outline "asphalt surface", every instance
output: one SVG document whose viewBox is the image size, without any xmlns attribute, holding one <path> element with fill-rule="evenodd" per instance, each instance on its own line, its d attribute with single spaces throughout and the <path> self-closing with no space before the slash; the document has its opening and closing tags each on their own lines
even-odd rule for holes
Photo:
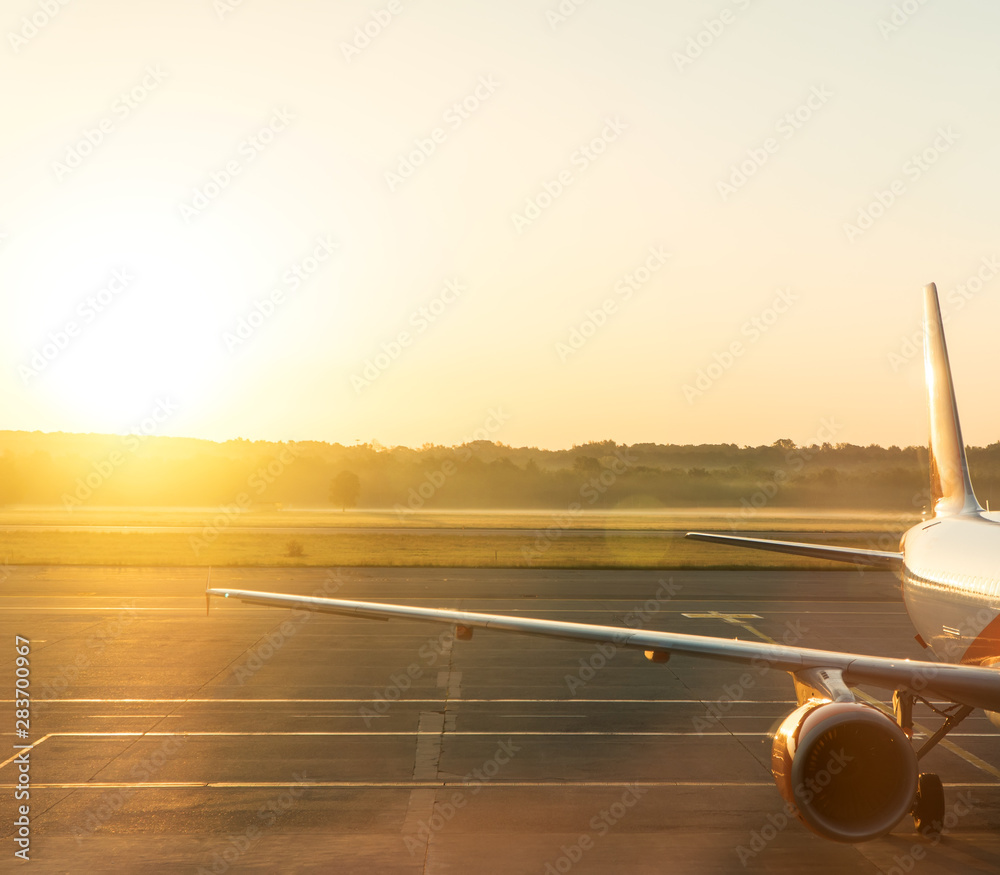
<svg viewBox="0 0 1000 875">
<path fill-rule="evenodd" d="M 535 527 L 477 527 L 402 525 L 394 526 L 266 526 L 236 525 L 230 531 L 243 534 L 418 534 L 422 536 L 462 536 L 471 537 L 492 536 L 522 538 L 526 532 L 543 534 L 547 528 L 543 525 Z M 172 534 L 201 534 L 210 525 L 210 521 L 198 526 L 147 526 L 14 524 L 0 526 L 0 533 L 41 532 Z M 643 528 L 635 529 L 619 528 L 594 527 L 559 528 L 559 538 L 574 539 L 611 536 L 622 537 L 646 537 L 657 535 L 666 538 L 683 538 L 690 530 L 702 531 L 696 526 L 681 529 Z M 822 543 L 832 535 L 836 537 L 877 538 L 882 532 L 870 530 L 838 531 L 829 532 L 811 532 L 805 535 L 805 539 Z M 776 531 L 754 531 L 752 537 L 778 539 L 803 539 L 802 531 Z M 722 534 L 737 534 L 737 529 L 730 532 L 720 530 L 716 527 L 707 529 Z M 889 536 L 898 541 L 898 534 Z"/>
<path fill-rule="evenodd" d="M 950 827 L 936 843 L 917 836 L 908 817 L 888 837 L 854 847 L 821 840 L 788 816 L 770 775 L 768 730 L 795 705 L 788 675 L 760 669 L 746 676 L 734 667 L 681 657 L 656 665 L 629 651 L 604 655 L 592 646 L 477 630 L 473 641 L 453 641 L 449 629 L 426 624 L 351 619 L 218 602 L 205 617 L 205 573 L 196 569 L 12 568 L 0 584 L 0 660 L 6 685 L 0 729 L 10 758 L 14 744 L 34 744 L 30 751 L 30 872 L 692 873 L 737 872 L 955 873 L 1000 871 L 1000 737 L 980 712 L 971 717 L 921 763 L 945 780 Z M 922 658 L 890 574 L 850 572 L 641 572 L 362 568 L 213 570 L 212 585 L 469 609 L 753 639 L 763 636 L 806 646 Z M 25 865 L 15 857 L 17 762 L 0 765 L 0 872 Z M 30 737 L 14 737 L 14 635 L 30 639 Z M 920 708 L 917 724 L 937 728 L 934 716 Z"/>
</svg>

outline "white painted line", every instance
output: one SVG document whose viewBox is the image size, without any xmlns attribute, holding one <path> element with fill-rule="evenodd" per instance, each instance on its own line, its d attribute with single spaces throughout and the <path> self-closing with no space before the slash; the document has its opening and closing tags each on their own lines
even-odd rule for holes
<svg viewBox="0 0 1000 875">
<path fill-rule="evenodd" d="M 267 703 L 327 704 L 334 703 L 370 704 L 371 698 L 158 698 L 126 698 L 118 699 L 96 698 L 56 698 L 37 700 L 49 704 L 80 703 L 120 704 L 133 703 L 209 703 L 213 704 L 246 703 L 262 704 Z M 709 704 L 707 699 L 648 699 L 564 698 L 552 699 L 530 698 L 491 698 L 475 699 L 463 698 L 462 703 L 606 703 L 667 704 L 682 703 Z M 795 705 L 795 699 L 777 700 L 731 700 L 731 704 L 768 704 Z M 394 703 L 427 703 L 442 704 L 443 698 L 397 698 Z M 0 699 L 0 703 L 13 703 L 15 699 Z"/>
<path fill-rule="evenodd" d="M 132 789 L 263 789 L 297 787 L 308 789 L 331 788 L 392 789 L 411 790 L 442 789 L 469 786 L 463 781 L 311 781 L 307 783 L 271 782 L 130 782 L 40 783 L 32 783 L 32 789 L 78 789 L 83 790 Z M 645 780 L 625 781 L 518 781 L 493 780 L 479 786 L 480 790 L 507 788 L 595 788 L 639 786 L 653 788 L 693 787 L 698 788 L 774 788 L 774 781 L 723 782 L 719 781 L 649 781 Z M 1000 788 L 1000 782 L 948 782 L 945 786 L 949 788 Z M 0 784 L 0 790 L 14 789 L 17 784 Z"/>
<path fill-rule="evenodd" d="M 304 731 L 159 731 L 142 732 L 138 731 L 110 732 L 94 731 L 54 732 L 45 737 L 84 738 L 163 737 L 350 737 L 392 736 L 440 738 L 443 730 L 438 728 L 412 730 Z M 673 736 L 686 737 L 732 736 L 763 737 L 768 736 L 769 732 L 743 732 L 651 731 L 524 731 L 504 729 L 488 730 L 446 730 L 448 736 L 540 736 L 573 737 L 593 736 L 602 737 L 665 737 Z"/>
</svg>

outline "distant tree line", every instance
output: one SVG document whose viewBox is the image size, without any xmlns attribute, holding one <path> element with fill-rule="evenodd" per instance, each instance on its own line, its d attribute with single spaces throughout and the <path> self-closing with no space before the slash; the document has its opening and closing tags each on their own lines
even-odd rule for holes
<svg viewBox="0 0 1000 875">
<path fill-rule="evenodd" d="M 241 495 L 254 507 L 433 509 L 494 508 L 500 509 L 567 508 L 575 503 L 585 509 L 676 507 L 735 507 L 880 508 L 919 512 L 927 503 L 927 456 L 925 448 L 865 446 L 840 443 L 799 447 L 787 438 L 762 446 L 588 443 L 557 451 L 477 441 L 456 447 L 426 445 L 418 449 L 367 444 L 348 446 L 318 442 L 279 443 L 241 439 L 220 443 L 195 439 L 0 431 L 0 503 L 68 506 L 199 507 L 231 504 Z M 982 504 L 1000 494 L 1000 442 L 968 450 L 973 480 Z"/>
</svg>

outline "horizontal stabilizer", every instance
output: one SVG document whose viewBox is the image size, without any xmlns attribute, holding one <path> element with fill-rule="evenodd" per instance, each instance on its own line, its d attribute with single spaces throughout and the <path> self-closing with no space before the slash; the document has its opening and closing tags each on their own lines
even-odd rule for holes
<svg viewBox="0 0 1000 875">
<path fill-rule="evenodd" d="M 741 547 L 793 554 L 821 559 L 845 562 L 888 570 L 896 570 L 902 566 L 903 553 L 883 551 L 774 540 L 693 532 L 688 532 L 686 538 Z"/>
</svg>

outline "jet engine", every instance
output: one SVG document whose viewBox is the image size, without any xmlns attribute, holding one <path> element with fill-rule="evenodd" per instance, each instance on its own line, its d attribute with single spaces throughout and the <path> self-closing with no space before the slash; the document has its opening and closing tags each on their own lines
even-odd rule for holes
<svg viewBox="0 0 1000 875">
<path fill-rule="evenodd" d="M 851 843 L 867 841 L 888 833 L 913 807 L 917 790 L 918 772 L 917 758 L 909 740 L 896 722 L 872 706 L 855 702 L 813 701 L 801 705 L 783 721 L 773 738 L 772 771 L 781 794 L 808 828 L 824 838 Z"/>
</svg>

